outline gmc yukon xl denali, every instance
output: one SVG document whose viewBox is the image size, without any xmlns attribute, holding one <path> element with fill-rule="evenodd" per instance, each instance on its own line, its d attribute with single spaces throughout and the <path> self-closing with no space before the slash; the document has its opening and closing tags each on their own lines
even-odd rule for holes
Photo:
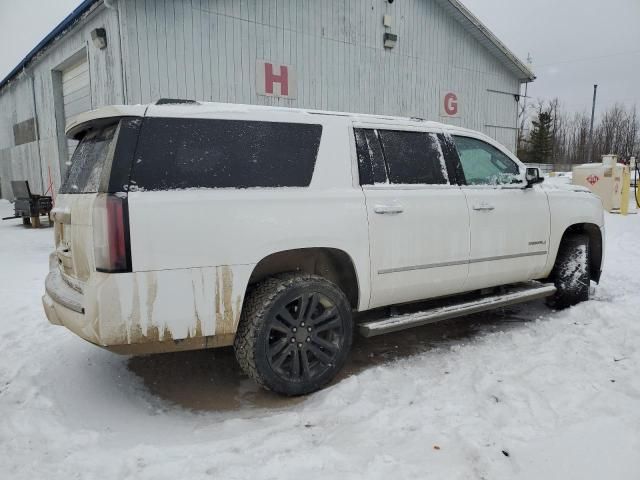
<svg viewBox="0 0 640 480">
<path fill-rule="evenodd" d="M 53 209 L 55 243 L 43 303 L 49 322 L 66 327 L 88 341 L 118 353 L 135 354 L 233 346 L 242 369 L 264 387 L 285 395 L 301 395 L 324 387 L 344 364 L 355 332 L 370 336 L 542 297 L 558 309 L 589 299 L 590 281 L 599 281 L 603 257 L 604 227 L 601 200 L 581 187 L 545 188 L 537 169 L 528 169 L 503 146 L 479 132 L 417 119 L 266 107 L 165 100 L 146 106 L 112 106 L 81 114 L 67 129 L 68 136 L 79 141 Z"/>
</svg>

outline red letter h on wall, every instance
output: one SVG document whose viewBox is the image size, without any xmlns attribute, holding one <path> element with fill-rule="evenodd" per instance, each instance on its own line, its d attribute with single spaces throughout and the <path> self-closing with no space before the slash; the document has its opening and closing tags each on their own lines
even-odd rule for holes
<svg viewBox="0 0 640 480">
<path fill-rule="evenodd" d="M 288 69 L 285 65 L 280 66 L 280 70 L 279 75 L 276 75 L 273 70 L 273 65 L 270 63 L 264 63 L 265 73 L 265 92 L 268 94 L 273 94 L 274 90 L 274 83 L 280 83 L 280 95 L 284 96 L 288 96 L 289 92 L 288 75 Z"/>
</svg>

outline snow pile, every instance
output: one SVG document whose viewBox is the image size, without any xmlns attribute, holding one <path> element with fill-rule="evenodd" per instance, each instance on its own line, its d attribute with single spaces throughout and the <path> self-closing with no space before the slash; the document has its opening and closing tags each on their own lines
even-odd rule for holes
<svg viewBox="0 0 640 480">
<path fill-rule="evenodd" d="M 164 479 L 330 478 L 511 479 L 640 479 L 640 275 L 640 218 L 608 215 L 606 270 L 593 300 L 563 312 L 552 312 L 538 302 L 503 313 L 497 312 L 357 342 L 353 358 L 343 379 L 324 391 L 300 400 L 284 400 L 261 392 L 239 374 L 228 351 L 184 353 L 128 360 L 87 344 L 63 328 L 47 324 L 40 303 L 53 235 L 50 229 L 35 230 L 24 228 L 16 221 L 0 223 L 0 352 L 0 462 L 2 479 Z M 207 408 L 192 411 L 179 405 L 191 402 Z M 9 214 L 10 204 L 0 201 L 1 216 Z"/>
<path fill-rule="evenodd" d="M 548 190 L 560 190 L 569 191 L 584 192 L 586 193 L 591 191 L 588 188 L 580 185 L 576 185 L 572 183 L 572 177 L 566 176 L 557 176 L 555 177 L 545 177 L 544 182 L 540 184 L 543 189 Z"/>
</svg>

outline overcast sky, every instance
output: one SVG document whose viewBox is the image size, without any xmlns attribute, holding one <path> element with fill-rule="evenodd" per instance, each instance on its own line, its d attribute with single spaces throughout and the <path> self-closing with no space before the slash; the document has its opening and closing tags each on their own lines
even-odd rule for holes
<svg viewBox="0 0 640 480">
<path fill-rule="evenodd" d="M 26 55 L 38 43 L 58 24 L 80 4 L 82 0 L 0 0 L 0 79 L 5 77 Z"/>
<path fill-rule="evenodd" d="M 525 61 L 529 53 L 533 59 L 533 69 L 538 78 L 530 85 L 529 96 L 550 98 L 558 97 L 567 108 L 574 111 L 590 111 L 594 84 L 598 84 L 598 105 L 602 108 L 617 102 L 640 105 L 640 0 L 463 0 L 464 4 L 488 26 L 515 54 Z"/>
<path fill-rule="evenodd" d="M 533 68 L 538 78 L 530 87 L 529 94 L 534 97 L 559 97 L 568 110 L 589 110 L 594 82 L 599 84 L 599 104 L 601 108 L 617 102 L 640 105 L 640 0 L 462 0 L 511 50 L 523 60 L 530 54 L 533 60 Z M 44 36 L 79 4 L 81 0 L 0 0 L 0 79 L 4 77 Z"/>
</svg>

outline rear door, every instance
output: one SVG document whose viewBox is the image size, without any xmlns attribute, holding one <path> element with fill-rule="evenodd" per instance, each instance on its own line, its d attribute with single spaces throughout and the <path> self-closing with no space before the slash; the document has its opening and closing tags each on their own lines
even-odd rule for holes
<svg viewBox="0 0 640 480">
<path fill-rule="evenodd" d="M 468 271 L 469 235 L 469 216 L 464 194 L 455 183 L 450 183 L 438 137 L 438 132 L 376 125 L 357 124 L 354 129 L 358 159 L 360 183 L 365 195 L 369 228 L 371 276 L 371 308 L 390 304 L 414 301 L 463 291 Z"/>
<path fill-rule="evenodd" d="M 547 261 L 550 220 L 548 201 L 545 192 L 538 187 L 524 188 L 519 165 L 504 152 L 488 142 L 483 136 L 465 133 L 453 135 L 464 174 L 465 180 L 462 190 L 465 194 L 469 210 L 471 231 L 469 275 L 467 286 L 469 290 L 534 279 L 543 273 Z"/>
<path fill-rule="evenodd" d="M 93 227 L 94 206 L 99 194 L 126 192 L 133 155 L 133 149 L 139 126 L 139 121 L 133 117 L 102 119 L 87 125 L 71 160 L 71 164 L 60 188 L 52 214 L 55 230 L 55 259 L 64 279 L 79 291 L 95 269 Z"/>
</svg>

